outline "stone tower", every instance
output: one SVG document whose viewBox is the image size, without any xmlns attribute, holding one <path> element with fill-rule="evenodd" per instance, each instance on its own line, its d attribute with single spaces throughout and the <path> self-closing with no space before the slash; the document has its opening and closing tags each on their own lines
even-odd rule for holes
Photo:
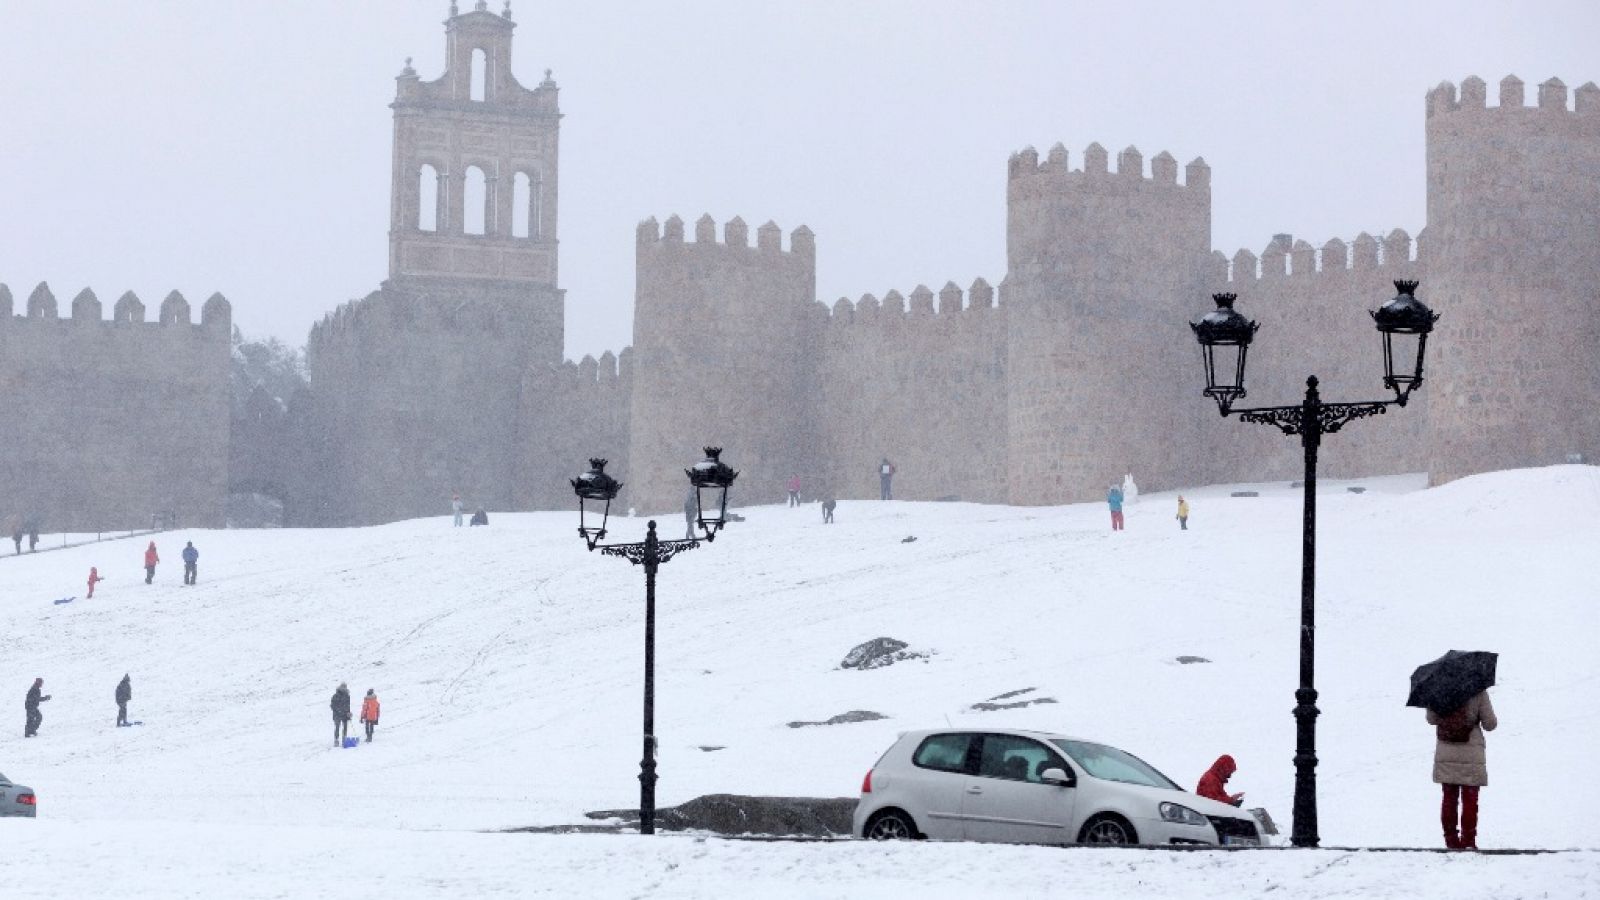
<svg viewBox="0 0 1600 900">
<path fill-rule="evenodd" d="M 332 314 L 314 328 L 307 348 L 317 417 L 333 452 L 324 485 L 296 507 L 304 524 L 369 523 L 447 511 L 452 492 L 472 506 L 514 509 L 525 464 L 520 455 L 523 374 L 531 367 L 560 364 L 563 341 L 563 295 L 557 284 L 558 89 L 548 75 L 536 89 L 523 88 L 513 75 L 511 9 L 496 15 L 481 1 L 464 14 L 453 4 L 446 26 L 446 69 L 435 81 L 422 81 L 408 63 L 396 80 L 389 275 L 379 291 Z"/>
<path fill-rule="evenodd" d="M 1600 416 L 1592 411 L 1600 389 L 1600 244 L 1595 226 L 1600 194 L 1600 90 L 1592 81 L 1576 90 L 1575 108 L 1568 108 L 1568 88 L 1555 77 L 1538 86 L 1536 106 L 1525 106 L 1523 82 L 1511 75 L 1500 81 L 1498 106 L 1487 105 L 1485 82 L 1473 76 L 1457 86 L 1445 82 L 1427 94 L 1427 227 L 1422 239 L 1423 259 L 1433 279 L 1423 285 L 1429 303 L 1443 314 L 1429 348 L 1428 388 L 1431 398 L 1429 469 L 1434 483 L 1495 469 L 1558 463 L 1579 452 L 1591 463 L 1600 458 Z"/>
<path fill-rule="evenodd" d="M 815 242 L 805 225 L 791 233 L 789 250 L 783 250 L 780 227 L 769 222 L 759 228 L 753 248 L 743 219 L 727 221 L 722 242 L 717 241 L 715 221 L 705 215 L 695 224 L 695 241 L 685 242 L 684 223 L 674 215 L 662 226 L 650 218 L 637 230 L 637 287 L 634 326 L 632 406 L 626 502 L 645 514 L 681 509 L 688 487 L 682 469 L 700 458 L 704 444 L 724 445 L 727 461 L 741 471 L 737 489 L 740 504 L 780 502 L 788 476 L 815 472 L 816 422 L 814 348 L 819 321 L 815 299 Z"/>
<path fill-rule="evenodd" d="M 1178 163 L 1165 151 L 1152 158 L 1148 176 L 1140 152 L 1131 146 L 1119 154 L 1115 173 L 1108 170 L 1107 152 L 1097 143 L 1086 148 L 1082 169 L 1069 169 L 1067 151 L 1058 143 L 1042 163 L 1032 148 L 1011 156 L 1008 175 L 1008 273 L 1000 295 L 1008 316 L 1007 409 L 1009 503 L 1052 504 L 1095 499 L 1130 471 L 1148 489 L 1172 487 L 1174 473 L 1193 471 L 1199 407 L 1194 396 L 1192 343 L 1184 324 L 1203 300 L 1210 253 L 1210 169 L 1201 158 L 1187 164 L 1184 184 L 1177 183 Z"/>
</svg>

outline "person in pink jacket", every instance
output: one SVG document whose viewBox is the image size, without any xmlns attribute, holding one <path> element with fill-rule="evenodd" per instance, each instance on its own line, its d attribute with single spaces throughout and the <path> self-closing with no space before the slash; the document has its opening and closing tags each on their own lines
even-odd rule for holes
<svg viewBox="0 0 1600 900">
<path fill-rule="evenodd" d="M 159 558 L 155 543 L 153 539 L 149 544 L 144 554 L 144 566 L 146 570 L 146 584 L 152 584 L 156 567 L 159 561 Z"/>
<path fill-rule="evenodd" d="M 800 499 L 801 481 L 800 476 L 796 473 L 791 476 L 787 483 L 788 499 L 788 505 L 791 507 L 796 507 L 800 505 Z"/>
<path fill-rule="evenodd" d="M 92 598 L 96 584 L 104 579 L 99 576 L 96 567 L 91 567 L 88 577 L 87 586 L 88 584 L 87 598 Z"/>
</svg>

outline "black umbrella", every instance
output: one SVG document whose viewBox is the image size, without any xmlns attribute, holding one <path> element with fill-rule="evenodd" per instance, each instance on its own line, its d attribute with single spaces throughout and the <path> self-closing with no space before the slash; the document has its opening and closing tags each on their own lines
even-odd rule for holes
<svg viewBox="0 0 1600 900">
<path fill-rule="evenodd" d="M 1496 676 L 1497 653 L 1485 651 L 1464 651 L 1450 650 L 1438 659 L 1420 666 L 1413 672 L 1406 706 L 1425 707 L 1440 715 L 1446 715 L 1462 706 L 1472 697 L 1495 684 Z"/>
</svg>

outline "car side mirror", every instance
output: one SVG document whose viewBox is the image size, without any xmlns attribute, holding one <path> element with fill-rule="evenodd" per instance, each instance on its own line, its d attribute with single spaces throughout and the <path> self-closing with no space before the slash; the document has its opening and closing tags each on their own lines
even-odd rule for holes
<svg viewBox="0 0 1600 900">
<path fill-rule="evenodd" d="M 1073 786 L 1074 783 L 1072 779 L 1065 771 L 1060 768 L 1053 767 L 1046 769 L 1040 773 L 1040 778 L 1043 783 L 1048 784 L 1066 787 Z"/>
</svg>

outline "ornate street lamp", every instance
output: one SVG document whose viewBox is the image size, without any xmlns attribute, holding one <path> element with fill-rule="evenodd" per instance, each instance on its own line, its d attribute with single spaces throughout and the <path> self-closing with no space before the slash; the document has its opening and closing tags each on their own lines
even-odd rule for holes
<svg viewBox="0 0 1600 900">
<path fill-rule="evenodd" d="M 1314 687 L 1315 625 L 1315 537 L 1317 452 L 1323 435 L 1339 431 L 1347 421 L 1385 413 L 1389 405 L 1405 405 L 1412 390 L 1421 385 L 1426 338 L 1438 316 L 1415 297 L 1416 281 L 1395 281 L 1399 294 L 1371 315 L 1383 339 L 1385 386 L 1396 393 L 1393 400 L 1350 403 L 1324 403 L 1320 398 L 1316 376 L 1308 377 L 1305 399 L 1300 405 L 1237 410 L 1240 420 L 1273 425 L 1287 435 L 1299 435 L 1304 453 L 1304 510 L 1303 515 L 1299 687 L 1296 691 L 1296 773 L 1291 840 L 1296 847 L 1317 847 L 1320 841 L 1317 825 L 1315 731 L 1317 692 Z M 1229 416 L 1234 401 L 1245 396 L 1245 354 L 1258 325 L 1233 310 L 1234 294 L 1219 294 L 1214 297 L 1218 308 L 1190 323 L 1206 360 L 1206 396 L 1215 398 L 1222 416 Z M 1415 370 L 1395 373 L 1396 350 L 1403 370 L 1415 345 Z"/>
<path fill-rule="evenodd" d="M 707 541 L 714 541 L 715 534 L 724 527 L 726 520 L 726 502 L 728 490 L 739 474 L 720 459 L 721 447 L 705 447 L 706 458 L 685 472 L 696 492 L 698 512 L 697 523 L 703 532 Z"/>
<path fill-rule="evenodd" d="M 656 740 L 653 726 L 655 631 L 655 578 L 658 567 L 680 553 L 699 547 L 699 539 L 662 540 L 657 537 L 655 520 L 649 520 L 644 542 L 604 545 L 598 543 L 606 537 L 610 503 L 623 485 L 604 473 L 605 459 L 591 458 L 591 469 L 570 482 L 579 501 L 580 517 L 579 533 L 591 551 L 599 549 L 603 554 L 620 557 L 645 568 L 646 580 L 645 657 L 643 731 L 643 749 L 640 766 L 640 834 L 654 834 L 656 767 Z M 738 473 L 718 459 L 722 448 L 706 448 L 707 458 L 685 472 L 697 493 L 698 521 L 708 543 L 725 524 L 727 493 Z M 600 518 L 599 526 L 593 525 L 596 514 Z"/>
</svg>

